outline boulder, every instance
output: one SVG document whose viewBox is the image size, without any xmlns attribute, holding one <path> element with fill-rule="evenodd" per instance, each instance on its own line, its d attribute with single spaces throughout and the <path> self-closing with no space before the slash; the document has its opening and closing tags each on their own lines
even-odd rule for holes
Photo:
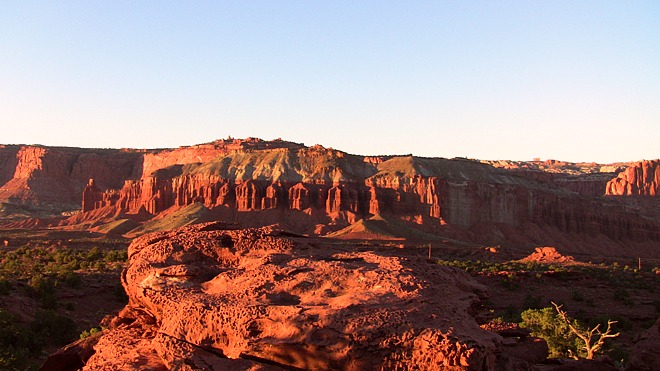
<svg viewBox="0 0 660 371">
<path fill-rule="evenodd" d="M 86 364 L 84 370 L 101 370 L 120 365 L 123 370 L 152 369 L 286 369 L 315 369 L 376 370 L 380 369 L 475 370 L 494 370 L 504 347 L 500 335 L 481 329 L 472 315 L 476 304 L 485 296 L 485 288 L 460 270 L 429 263 L 425 258 L 400 256 L 402 250 L 382 251 L 357 251 L 346 246 L 310 244 L 306 239 L 285 238 L 274 228 L 234 229 L 220 223 L 210 223 L 147 235 L 135 239 L 129 248 L 129 263 L 122 275 L 122 283 L 129 296 L 129 304 L 95 346 L 96 352 Z"/>
</svg>

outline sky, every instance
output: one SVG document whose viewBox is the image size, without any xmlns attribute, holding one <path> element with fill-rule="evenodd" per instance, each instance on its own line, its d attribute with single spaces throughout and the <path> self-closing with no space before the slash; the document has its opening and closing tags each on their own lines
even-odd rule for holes
<svg viewBox="0 0 660 371">
<path fill-rule="evenodd" d="M 163 148 L 204 143 L 223 138 L 257 137 L 268 140 L 277 138 L 311 145 L 318 144 L 356 154 L 411 154 L 429 157 L 528 160 L 534 158 L 605 163 L 660 158 L 660 1 L 302 1 L 269 0 L 255 1 L 46 1 L 12 0 L 0 2 L 0 143 L 113 148 Z"/>
</svg>

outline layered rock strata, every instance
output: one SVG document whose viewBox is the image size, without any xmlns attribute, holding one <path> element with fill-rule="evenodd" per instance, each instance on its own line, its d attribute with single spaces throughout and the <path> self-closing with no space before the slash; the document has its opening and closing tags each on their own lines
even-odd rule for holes
<svg viewBox="0 0 660 371">
<path fill-rule="evenodd" d="M 0 201 L 31 206 L 50 206 L 57 210 L 71 210 L 80 204 L 80 195 L 89 179 L 93 178 L 102 189 L 121 187 L 125 179 L 141 177 L 141 154 L 134 151 L 48 147 L 40 146 L 1 146 L 0 151 Z"/>
<path fill-rule="evenodd" d="M 117 212 L 133 214 L 144 212 L 155 215 L 173 207 L 181 207 L 198 202 L 209 208 L 225 207 L 240 212 L 267 210 L 302 211 L 309 215 L 320 213 L 333 220 L 340 218 L 346 224 L 370 215 L 383 214 L 392 215 L 434 228 L 447 223 L 467 229 L 481 228 L 481 232 L 485 231 L 483 224 L 505 224 L 517 229 L 529 224 L 554 228 L 565 233 L 577 233 L 592 236 L 602 234 L 613 240 L 660 241 L 659 222 L 654 218 L 644 218 L 638 210 L 631 212 L 617 203 L 598 198 L 579 195 L 593 193 L 594 183 L 605 188 L 602 176 L 578 186 L 579 182 L 574 179 L 569 182 L 572 186 L 556 186 L 563 178 L 523 175 L 518 171 L 514 172 L 467 160 L 428 159 L 409 156 L 382 158 L 378 161 L 320 147 L 306 148 L 284 148 L 244 151 L 219 156 L 210 162 L 172 166 L 137 180 L 128 180 L 121 189 L 100 193 L 90 184 L 83 198 L 93 194 L 93 207 L 88 209 L 89 202 L 85 202 L 84 211 L 102 208 L 113 208 Z M 653 189 L 653 182 L 646 189 Z"/>
<path fill-rule="evenodd" d="M 25 217 L 34 206 L 47 208 L 48 213 L 34 213 L 43 225 L 71 226 L 82 223 L 111 222 L 119 218 L 127 218 L 139 223 L 168 211 L 198 203 L 215 211 L 227 220 L 242 220 L 240 214 L 259 212 L 280 213 L 279 218 L 300 219 L 300 233 L 323 234 L 372 215 L 389 215 L 417 225 L 426 231 L 435 233 L 441 226 L 450 225 L 469 231 L 477 242 L 498 244 L 509 240 L 518 243 L 557 244 L 542 236 L 557 232 L 593 238 L 604 235 L 612 247 L 619 241 L 652 244 L 660 241 L 660 205 L 657 196 L 660 172 L 657 160 L 640 162 L 623 171 L 621 165 L 574 164 L 555 161 L 513 162 L 502 161 L 485 163 L 464 159 L 421 158 L 412 156 L 357 156 L 316 145 L 312 147 L 280 140 L 270 141 L 249 138 L 244 140 L 228 139 L 194 146 L 160 150 L 100 150 L 35 146 L 0 146 L 0 203 L 26 205 L 17 215 Z M 75 209 L 82 193 L 83 214 L 64 220 L 60 217 L 49 221 L 48 216 Z M 13 219 L 2 223 L 7 227 L 27 224 Z M 637 197 L 600 197 L 605 194 Z M 4 217 L 15 209 L 0 210 Z M 572 244 L 570 236 L 563 245 Z M 268 222 L 276 223 L 274 215 Z"/>
<path fill-rule="evenodd" d="M 629 167 L 615 178 L 608 182 L 606 189 L 606 195 L 623 195 L 628 196 L 632 195 L 641 196 L 656 196 L 659 194 L 660 178 L 660 160 L 654 160 L 652 161 L 643 161 L 639 162 L 634 165 Z"/>
<path fill-rule="evenodd" d="M 93 149 L 62 147 L 50 147 L 38 145 L 0 145 L 0 201 L 31 206 L 49 206 L 54 210 L 70 210 L 80 204 L 80 195 L 89 179 L 94 179 L 96 187 L 102 191 L 121 188 L 126 180 L 136 180 L 149 176 L 155 171 L 172 166 L 210 161 L 220 155 L 226 155 L 238 151 L 261 150 L 284 147 L 299 148 L 303 145 L 279 140 L 271 141 L 264 141 L 254 138 L 240 140 L 236 139 L 219 140 L 209 143 L 173 149 L 154 149 L 150 150 L 132 149 Z"/>
</svg>

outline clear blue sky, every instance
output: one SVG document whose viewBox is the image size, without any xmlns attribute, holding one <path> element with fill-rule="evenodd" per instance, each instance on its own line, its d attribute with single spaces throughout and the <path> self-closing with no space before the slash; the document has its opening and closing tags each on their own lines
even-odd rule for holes
<svg viewBox="0 0 660 371">
<path fill-rule="evenodd" d="M 0 2 L 0 142 L 91 147 L 174 147 L 206 142 L 229 136 L 288 140 L 331 147 L 359 154 L 413 154 L 422 156 L 529 160 L 534 157 L 597 162 L 627 161 L 660 157 L 660 1 L 651 1 L 219 1 L 20 1 Z"/>
</svg>

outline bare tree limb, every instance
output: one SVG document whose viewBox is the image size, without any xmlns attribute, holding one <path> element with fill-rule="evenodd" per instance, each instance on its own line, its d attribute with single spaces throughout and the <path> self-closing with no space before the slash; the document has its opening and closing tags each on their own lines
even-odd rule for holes
<svg viewBox="0 0 660 371">
<path fill-rule="evenodd" d="M 605 332 L 600 331 L 600 324 L 597 324 L 594 328 L 581 331 L 575 327 L 565 311 L 562 310 L 563 305 L 559 305 L 553 302 L 551 302 L 559 315 L 569 327 L 574 334 L 583 341 L 585 345 L 582 348 L 586 350 L 587 354 L 587 359 L 592 359 L 597 351 L 601 349 L 606 338 L 611 338 L 619 336 L 620 332 L 613 334 L 611 333 L 613 324 L 617 323 L 617 321 L 608 320 L 607 328 Z M 593 344 L 594 336 L 595 334 L 597 336 L 597 340 Z"/>
</svg>

